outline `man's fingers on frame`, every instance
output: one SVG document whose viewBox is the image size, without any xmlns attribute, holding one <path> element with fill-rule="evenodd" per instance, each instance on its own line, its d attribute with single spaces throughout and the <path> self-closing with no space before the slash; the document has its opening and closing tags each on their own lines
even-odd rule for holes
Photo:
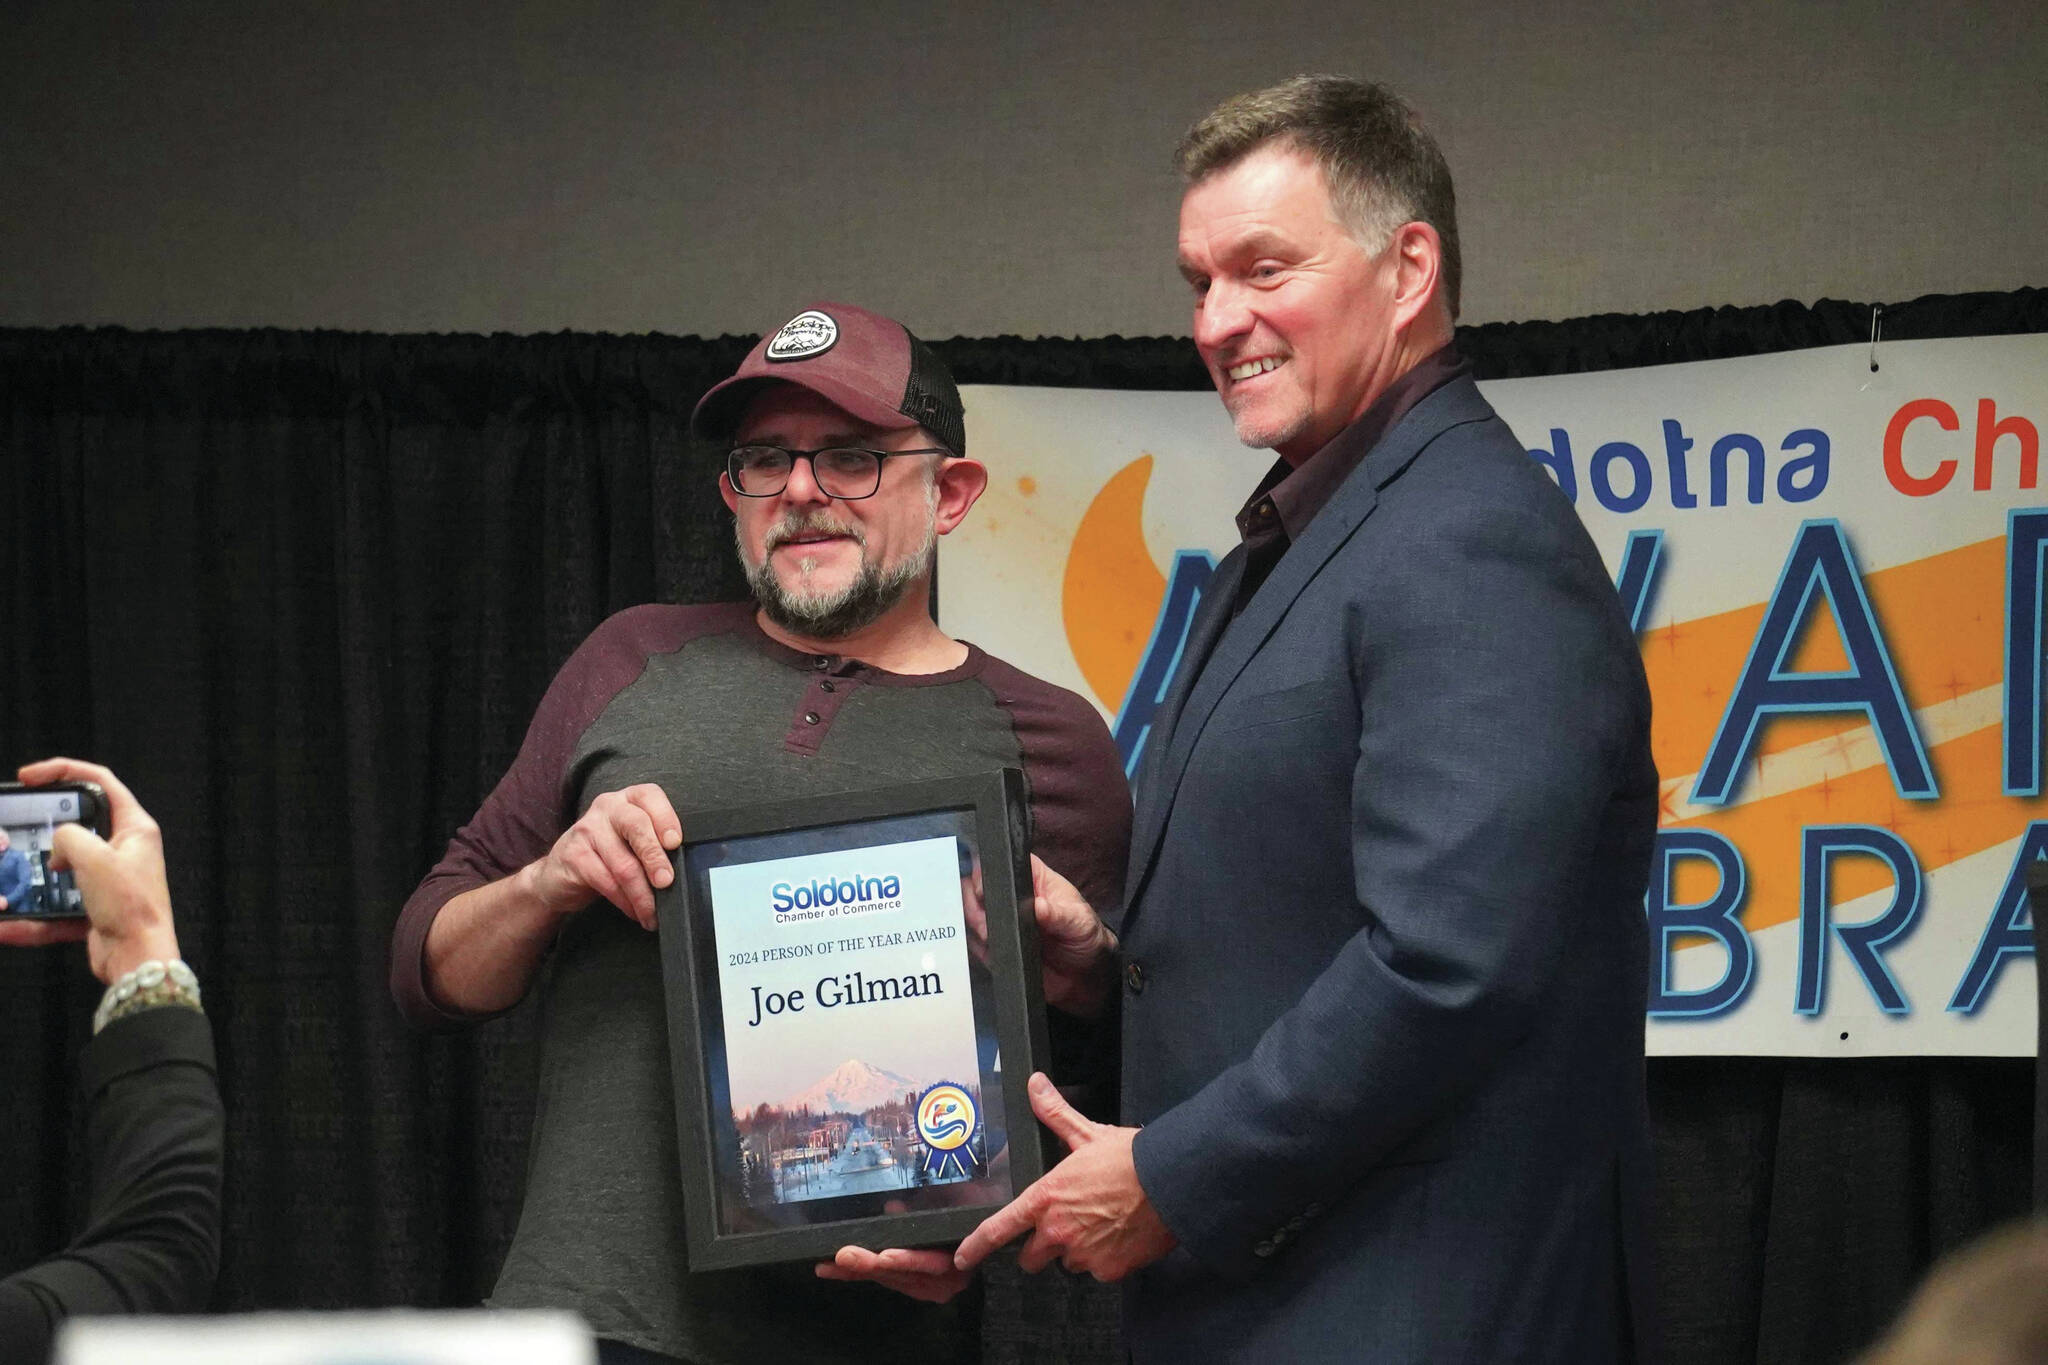
<svg viewBox="0 0 2048 1365">
<path fill-rule="evenodd" d="M 655 928 L 656 908 L 654 898 L 645 870 L 639 861 L 621 846 L 605 863 L 619 894 L 612 901 L 644 928 L 651 931 Z"/>
<path fill-rule="evenodd" d="M 1038 1210 L 1042 1203 L 1041 1184 L 1030 1187 L 1017 1199 L 985 1220 L 961 1245 L 955 1257 L 956 1268 L 970 1269 L 998 1248 L 1007 1244 L 1035 1225 Z"/>
<path fill-rule="evenodd" d="M 653 904 L 644 867 L 625 844 L 615 837 L 595 848 L 599 859 L 610 876 L 614 885 L 624 898 L 619 904 L 637 917 L 652 913 Z"/>
<path fill-rule="evenodd" d="M 615 812 L 607 812 L 601 819 L 579 826 L 586 843 L 610 875 L 613 885 L 625 899 L 614 898 L 614 903 L 638 917 L 652 911 L 652 896 L 647 887 L 648 873 L 639 855 L 622 835 Z"/>
<path fill-rule="evenodd" d="M 1051 1083 L 1040 1074 L 1034 1074 L 1029 1090 L 1033 1110 L 1040 1120 L 1073 1150 L 1085 1144 L 1094 1137 L 1096 1125 L 1072 1107 Z"/>
<path fill-rule="evenodd" d="M 681 826 L 672 804 L 663 789 L 656 784 L 645 783 L 626 789 L 625 796 L 648 815 L 657 840 L 666 849 L 674 849 L 681 844 Z"/>
<path fill-rule="evenodd" d="M 818 1263 L 813 1270 L 818 1278 L 846 1282 L 874 1282 L 904 1295 L 932 1302 L 946 1302 L 966 1284 L 967 1275 L 953 1269 L 943 1252 L 916 1253 L 885 1259 L 890 1253 L 879 1255 L 861 1248 L 841 1248 L 834 1261 Z M 925 1257 L 934 1262 L 930 1269 L 906 1269 L 906 1263 L 921 1264 Z"/>
<path fill-rule="evenodd" d="M 651 895 L 635 863 L 630 874 L 615 874 L 619 892 L 613 903 L 644 928 L 653 928 L 655 910 Z"/>
<path fill-rule="evenodd" d="M 963 1240 L 956 1250 L 954 1259 L 957 1270 L 972 1270 L 1006 1239 L 999 1239 L 1000 1227 L 993 1228 L 989 1225 L 1002 1215 L 994 1215 Z"/>
<path fill-rule="evenodd" d="M 566 852 L 565 859 L 576 879 L 581 882 L 592 892 L 623 910 L 628 908 L 622 903 L 622 893 L 604 862 L 586 842 L 579 841 Z"/>
<path fill-rule="evenodd" d="M 1061 1256 L 1060 1263 L 1063 1269 L 1074 1275 L 1087 1274 L 1101 1284 L 1115 1284 L 1124 1278 L 1126 1272 L 1121 1269 L 1106 1270 L 1089 1262 L 1084 1258 L 1076 1258 L 1071 1252 Z"/>
<path fill-rule="evenodd" d="M 657 887 L 666 886 L 673 876 L 671 864 L 656 832 L 654 821 L 645 811 L 633 806 L 623 813 L 616 827 L 642 866 L 649 880 Z"/>
<path fill-rule="evenodd" d="M 929 1279 L 934 1277 L 951 1278 L 960 1275 L 949 1252 L 929 1249 L 899 1249 L 884 1251 L 878 1259 L 883 1269 L 909 1276 Z"/>
<path fill-rule="evenodd" d="M 936 1303 L 944 1303 L 954 1297 L 964 1285 L 964 1280 L 939 1280 L 913 1275 L 905 1275 L 895 1272 L 885 1272 L 882 1282 L 898 1292 L 919 1300 Z"/>
<path fill-rule="evenodd" d="M 814 1271 L 817 1278 L 833 1281 L 848 1282 L 883 1282 L 883 1272 L 873 1267 L 850 1268 L 833 1262 L 823 1262 L 815 1264 Z"/>
<path fill-rule="evenodd" d="M 1050 898 L 1042 896 L 1034 898 L 1033 909 L 1034 918 L 1041 934 L 1049 938 L 1056 944 L 1066 945 L 1078 941 L 1080 926 L 1066 919 L 1056 908 Z"/>
<path fill-rule="evenodd" d="M 833 1260 L 816 1264 L 816 1272 L 820 1277 L 831 1279 L 868 1279 L 879 1267 L 873 1253 L 857 1247 L 844 1247 L 837 1252 Z"/>
<path fill-rule="evenodd" d="M 1034 892 L 1049 897 L 1056 897 L 1063 892 L 1078 897 L 1078 892 L 1064 876 L 1050 867 L 1035 853 L 1032 858 Z"/>
<path fill-rule="evenodd" d="M 1063 1260 L 1067 1249 L 1042 1229 L 1037 1229 L 1027 1241 L 1018 1256 L 1019 1267 L 1026 1273 L 1038 1274 L 1056 1260 Z"/>
</svg>

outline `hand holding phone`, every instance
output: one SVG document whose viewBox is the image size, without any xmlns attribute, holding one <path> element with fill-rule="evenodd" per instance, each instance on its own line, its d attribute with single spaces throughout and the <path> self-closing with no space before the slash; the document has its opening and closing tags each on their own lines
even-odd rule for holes
<svg viewBox="0 0 2048 1365">
<path fill-rule="evenodd" d="M 86 939 L 91 967 L 101 982 L 110 983 L 146 960 L 168 961 L 180 955 L 172 919 L 159 827 L 120 780 L 105 767 L 72 759 L 52 758 L 20 768 L 21 783 L 0 785 L 0 821 L 7 821 L 12 800 L 36 795 L 61 804 L 64 789 L 92 790 L 97 805 L 90 809 L 80 800 L 80 820 L 54 822 L 49 861 L 52 874 L 69 878 L 81 907 L 67 917 L 0 911 L 0 945 L 29 946 Z"/>
<path fill-rule="evenodd" d="M 106 795 L 98 783 L 82 780 L 33 785 L 16 782 L 0 783 L 0 915 L 16 918 L 43 919 L 85 918 L 83 898 L 71 873 L 56 866 L 55 836 L 60 825 L 81 824 L 103 836 L 108 832 Z"/>
</svg>

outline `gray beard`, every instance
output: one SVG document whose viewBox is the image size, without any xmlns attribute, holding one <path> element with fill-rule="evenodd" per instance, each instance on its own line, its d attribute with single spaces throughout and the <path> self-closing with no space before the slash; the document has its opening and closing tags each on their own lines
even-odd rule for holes
<svg viewBox="0 0 2048 1365">
<path fill-rule="evenodd" d="M 768 537 L 760 563 L 750 562 L 743 542 L 739 544 L 741 562 L 754 596 L 768 619 L 786 631 L 818 639 L 833 640 L 844 638 L 875 622 L 897 605 L 922 575 L 930 561 L 936 533 L 928 526 L 923 544 L 884 570 L 866 557 L 865 538 L 855 526 L 830 522 L 832 531 L 850 534 L 862 550 L 862 565 L 854 579 L 841 590 L 826 594 L 787 590 L 769 562 L 779 534 L 785 536 L 807 528 L 804 522 L 786 522 Z"/>
</svg>

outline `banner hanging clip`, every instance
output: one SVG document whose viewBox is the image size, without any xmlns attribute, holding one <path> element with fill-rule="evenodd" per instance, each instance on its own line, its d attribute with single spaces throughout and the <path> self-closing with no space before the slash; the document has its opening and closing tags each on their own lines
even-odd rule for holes
<svg viewBox="0 0 2048 1365">
<path fill-rule="evenodd" d="M 1869 368 L 1874 373 L 1880 369 L 1877 357 L 1877 347 L 1881 331 L 1881 317 L 1884 307 L 1880 304 L 1875 304 L 1872 311 Z"/>
</svg>

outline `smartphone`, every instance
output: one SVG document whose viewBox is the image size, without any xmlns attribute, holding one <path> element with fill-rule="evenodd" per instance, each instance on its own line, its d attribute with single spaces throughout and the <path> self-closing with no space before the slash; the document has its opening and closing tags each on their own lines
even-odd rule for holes
<svg viewBox="0 0 2048 1365">
<path fill-rule="evenodd" d="M 58 783 L 36 786 L 0 782 L 0 899 L 5 901 L 0 918 L 56 919 L 84 917 L 83 900 L 70 871 L 56 871 L 51 867 L 53 838 L 57 825 L 81 823 L 104 837 L 108 834 L 108 804 L 103 790 L 96 783 Z"/>
</svg>

